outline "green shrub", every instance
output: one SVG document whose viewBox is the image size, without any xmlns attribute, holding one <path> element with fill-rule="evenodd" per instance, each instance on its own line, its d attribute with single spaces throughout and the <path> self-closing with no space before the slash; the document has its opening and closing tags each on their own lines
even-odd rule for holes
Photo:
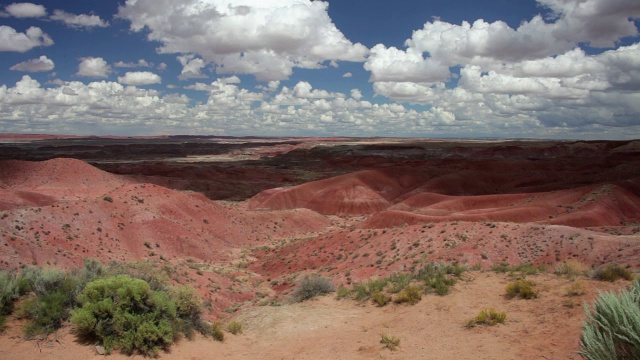
<svg viewBox="0 0 640 360">
<path fill-rule="evenodd" d="M 206 334 L 210 336 L 215 340 L 221 342 L 225 341 L 224 340 L 224 333 L 222 329 L 222 327 L 223 327 L 221 323 L 216 322 L 211 325 L 209 330 Z"/>
<path fill-rule="evenodd" d="M 640 280 L 635 280 L 631 288 L 617 294 L 613 292 L 601 293 L 594 303 L 592 312 L 586 304 L 585 311 L 587 319 L 583 324 L 584 326 L 580 342 L 581 349 L 579 353 L 587 360 L 623 360 L 640 359 Z"/>
<path fill-rule="evenodd" d="M 126 275 L 118 275 L 98 280 L 88 283 L 78 298 L 81 307 L 73 310 L 71 320 L 75 324 L 80 335 L 99 339 L 107 352 L 116 348 L 127 354 L 138 352 L 142 354 L 155 356 L 159 350 L 168 348 L 173 342 L 177 334 L 176 323 L 177 317 L 176 306 L 166 293 L 154 291 L 145 280 L 132 278 Z"/>
<path fill-rule="evenodd" d="M 612 265 L 604 268 L 600 268 L 595 271 L 594 276 L 595 279 L 603 281 L 608 281 L 613 282 L 619 279 L 633 280 L 633 274 L 627 269 L 619 265 Z"/>
<path fill-rule="evenodd" d="M 347 288 L 344 286 L 340 286 L 336 292 L 336 298 L 339 300 L 349 297 L 351 295 L 351 291 Z"/>
<path fill-rule="evenodd" d="M 533 290 L 534 285 L 531 281 L 525 280 L 518 280 L 507 285 L 506 290 L 506 296 L 510 299 L 515 297 L 519 297 L 525 299 L 532 299 L 537 297 L 537 292 Z"/>
<path fill-rule="evenodd" d="M 358 301 L 365 301 L 371 298 L 372 295 L 377 292 L 382 292 L 388 283 L 388 279 L 374 279 L 369 281 L 361 283 L 354 284 L 353 291 L 355 294 L 355 299 Z"/>
<path fill-rule="evenodd" d="M 394 350 L 398 347 L 400 343 L 400 339 L 398 337 L 390 335 L 385 334 L 381 334 L 381 338 L 380 343 L 386 348 L 393 351 Z"/>
<path fill-rule="evenodd" d="M 388 278 L 388 282 L 387 291 L 392 294 L 395 294 L 401 291 L 411 283 L 412 279 L 411 274 L 394 274 Z"/>
<path fill-rule="evenodd" d="M 410 285 L 403 289 L 394 300 L 395 303 L 406 303 L 414 305 L 421 301 L 423 290 L 420 286 L 414 285 Z"/>
<path fill-rule="evenodd" d="M 0 316 L 4 317 L 12 312 L 15 301 L 21 296 L 25 294 L 28 289 L 28 285 L 23 276 L 12 274 L 5 271 L 0 271 Z"/>
<path fill-rule="evenodd" d="M 391 297 L 384 292 L 382 291 L 377 291 L 371 295 L 373 303 L 380 307 L 387 305 L 391 300 Z"/>
<path fill-rule="evenodd" d="M 294 302 L 299 302 L 303 301 L 322 295 L 330 293 L 334 291 L 334 287 L 330 279 L 315 274 L 311 276 L 305 276 L 299 283 L 297 287 L 293 292 L 292 296 Z"/>
<path fill-rule="evenodd" d="M 21 305 L 20 312 L 20 316 L 29 320 L 24 327 L 25 335 L 29 338 L 35 335 L 42 334 L 49 334 L 60 328 L 64 322 L 69 318 L 69 310 L 71 306 L 70 301 L 72 301 L 64 290 L 56 290 L 42 295 L 35 295 L 30 297 Z"/>
<path fill-rule="evenodd" d="M 235 320 L 229 323 L 228 323 L 226 327 L 227 331 L 234 335 L 237 335 L 242 333 L 243 331 L 243 325 L 239 322 Z"/>
<path fill-rule="evenodd" d="M 25 334 L 29 337 L 39 334 L 49 334 L 60 328 L 70 315 L 70 310 L 76 303 L 76 297 L 84 283 L 84 278 L 77 272 L 67 272 L 56 269 L 25 269 L 23 275 L 27 280 L 29 289 L 34 293 L 22 303 L 18 313 L 20 317 L 28 319 L 28 321 L 24 328 Z"/>
<path fill-rule="evenodd" d="M 175 303 L 177 322 L 180 332 L 185 334 L 190 340 L 193 336 L 195 330 L 201 332 L 207 331 L 203 328 L 201 319 L 202 311 L 201 302 L 200 298 L 193 288 L 186 286 L 180 286 L 171 290 L 171 300 Z"/>
<path fill-rule="evenodd" d="M 504 323 L 506 319 L 506 312 L 499 312 L 491 308 L 486 308 L 481 310 L 479 314 L 475 317 L 468 321 L 466 325 L 468 327 L 473 327 L 477 325 L 485 325 L 492 326 L 498 324 Z"/>
<path fill-rule="evenodd" d="M 427 291 L 433 291 L 438 295 L 443 296 L 449 293 L 450 289 L 457 281 L 457 280 L 465 270 L 465 268 L 458 265 L 434 264 L 428 264 L 421 268 L 415 276 L 416 279 L 423 281 Z"/>
</svg>

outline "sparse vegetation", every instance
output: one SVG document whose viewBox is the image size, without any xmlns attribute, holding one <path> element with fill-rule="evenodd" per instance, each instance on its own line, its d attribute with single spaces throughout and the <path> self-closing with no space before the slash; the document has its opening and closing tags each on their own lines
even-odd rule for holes
<svg viewBox="0 0 640 360">
<path fill-rule="evenodd" d="M 505 322 L 507 316 L 506 312 L 499 312 L 492 308 L 486 308 L 481 310 L 479 314 L 475 317 L 469 320 L 466 325 L 468 328 L 473 327 L 477 325 L 483 325 L 492 326 L 497 324 L 501 324 Z"/>
<path fill-rule="evenodd" d="M 374 304 L 381 307 L 387 305 L 391 300 L 391 296 L 382 291 L 376 291 L 376 292 L 372 294 L 372 300 Z"/>
<path fill-rule="evenodd" d="M 412 305 L 417 304 L 422 298 L 423 289 L 419 286 L 415 285 L 409 285 L 402 290 L 394 300 L 395 303 L 406 303 Z"/>
<path fill-rule="evenodd" d="M 570 278 L 574 278 L 578 276 L 588 275 L 591 270 L 590 266 L 586 264 L 576 260 L 568 259 L 554 268 L 554 273 L 559 276 L 565 276 Z"/>
<path fill-rule="evenodd" d="M 534 283 L 528 280 L 521 279 L 513 282 L 507 285 L 506 290 L 506 297 L 510 299 L 515 297 L 519 297 L 525 299 L 532 299 L 537 297 L 538 293 L 534 289 Z"/>
<path fill-rule="evenodd" d="M 613 282 L 619 279 L 629 280 L 633 280 L 634 276 L 629 270 L 619 265 L 612 265 L 600 268 L 595 271 L 593 277 L 598 280 L 604 281 L 608 281 Z"/>
<path fill-rule="evenodd" d="M 587 293 L 586 287 L 583 282 L 579 281 L 575 281 L 567 290 L 566 295 L 569 296 L 579 296 L 583 295 Z"/>
<path fill-rule="evenodd" d="M 235 320 L 227 324 L 226 329 L 228 332 L 234 335 L 237 335 L 242 333 L 243 331 L 243 324 Z"/>
<path fill-rule="evenodd" d="M 397 348 L 400 344 L 400 340 L 398 337 L 391 335 L 385 334 L 381 334 L 381 338 L 380 343 L 386 348 L 393 351 L 397 349 Z"/>
<path fill-rule="evenodd" d="M 608 360 L 619 359 L 623 360 L 640 359 L 640 281 L 636 279 L 630 289 L 624 290 L 619 293 L 609 292 L 600 294 L 593 305 L 593 311 L 585 304 L 585 312 L 587 316 L 581 337 L 580 344 L 581 348 L 580 353 L 587 360 Z"/>
<path fill-rule="evenodd" d="M 297 287 L 294 291 L 292 295 L 292 300 L 295 302 L 299 302 L 311 299 L 315 297 L 333 292 L 335 289 L 330 279 L 329 279 L 316 274 L 309 276 L 305 276 L 299 283 Z"/>
<path fill-rule="evenodd" d="M 358 301 L 366 301 L 373 298 L 373 302 L 379 306 L 383 306 L 388 303 L 387 294 L 397 294 L 393 301 L 397 303 L 417 304 L 421 299 L 423 294 L 432 293 L 443 296 L 449 293 L 451 287 L 456 283 L 458 278 L 463 274 L 466 269 L 456 264 L 429 263 L 425 265 L 419 270 L 411 274 L 395 274 L 387 278 L 376 278 L 360 283 L 354 284 L 352 290 L 345 289 L 339 289 L 338 299 L 345 298 L 351 296 Z"/>
</svg>

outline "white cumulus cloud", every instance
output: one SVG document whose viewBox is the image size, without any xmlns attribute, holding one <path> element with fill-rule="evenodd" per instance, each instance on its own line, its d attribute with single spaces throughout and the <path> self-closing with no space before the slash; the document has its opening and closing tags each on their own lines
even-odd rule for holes
<svg viewBox="0 0 640 360">
<path fill-rule="evenodd" d="M 148 40 L 161 42 L 160 52 L 198 55 L 208 63 L 216 65 L 217 73 L 253 74 L 260 81 L 285 80 L 292 74 L 294 68 L 319 68 L 332 61 L 364 61 L 368 51 L 364 45 L 351 43 L 337 28 L 328 15 L 328 3 L 323 1 L 299 0 L 235 0 L 189 0 L 178 2 L 147 0 L 128 0 L 119 10 L 119 16 L 131 22 L 131 30 L 136 31 L 148 30 Z"/>
<path fill-rule="evenodd" d="M 31 3 L 13 3 L 6 6 L 5 11 L 10 15 L 14 17 L 21 18 L 34 18 L 46 16 L 46 9 L 44 6 Z"/>
<path fill-rule="evenodd" d="M 25 61 L 12 66 L 10 70 L 16 71 L 31 72 L 45 72 L 53 70 L 55 66 L 54 62 L 50 59 L 43 55 L 38 58 Z"/>
<path fill-rule="evenodd" d="M 139 86 L 140 85 L 146 85 L 157 84 L 161 83 L 161 77 L 154 73 L 146 71 L 141 72 L 128 72 L 123 76 L 118 78 L 118 82 L 122 84 Z"/>
<path fill-rule="evenodd" d="M 136 62 L 129 62 L 119 61 L 113 64 L 115 67 L 124 68 L 146 67 L 152 67 L 153 65 L 154 64 L 150 63 L 144 59 L 140 59 Z"/>
<path fill-rule="evenodd" d="M 183 68 L 180 75 L 177 77 L 181 80 L 184 80 L 198 78 L 208 78 L 200 71 L 207 65 L 205 61 L 201 58 L 197 58 L 193 55 L 183 55 L 177 57 L 178 61 L 182 64 Z"/>
<path fill-rule="evenodd" d="M 86 77 L 93 77 L 104 78 L 108 77 L 109 73 L 111 72 L 111 68 L 107 62 L 103 58 L 99 57 L 86 57 L 81 59 L 79 66 L 78 71 L 75 75 Z"/>
<path fill-rule="evenodd" d="M 26 52 L 36 47 L 45 46 L 50 46 L 54 43 L 52 39 L 38 27 L 29 27 L 25 33 L 20 33 L 11 27 L 3 25 L 0 25 L 0 51 Z"/>
<path fill-rule="evenodd" d="M 66 25 L 70 27 L 78 28 L 85 27 L 89 28 L 92 27 L 107 27 L 108 23 L 101 19 L 98 15 L 74 14 L 68 13 L 62 10 L 55 10 L 53 15 L 50 18 L 53 20 L 62 22 Z"/>
</svg>

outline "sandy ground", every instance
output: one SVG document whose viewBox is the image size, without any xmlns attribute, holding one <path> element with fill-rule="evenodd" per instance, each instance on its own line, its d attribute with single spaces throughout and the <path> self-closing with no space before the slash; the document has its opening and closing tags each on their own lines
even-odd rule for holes
<svg viewBox="0 0 640 360">
<path fill-rule="evenodd" d="M 529 276 L 537 285 L 541 295 L 534 300 L 507 299 L 503 296 L 505 286 L 512 280 L 508 275 L 489 272 L 469 272 L 454 288 L 451 294 L 443 297 L 427 294 L 418 305 L 390 305 L 380 308 L 369 303 L 363 304 L 350 300 L 337 300 L 331 295 L 301 303 L 278 306 L 255 307 L 238 315 L 235 319 L 244 325 L 244 334 L 238 335 L 226 334 L 225 341 L 221 343 L 199 337 L 192 341 L 184 340 L 173 346 L 168 353 L 160 353 L 160 359 L 448 359 L 580 359 L 578 353 L 581 322 L 584 318 L 582 304 L 593 300 L 599 292 L 625 287 L 629 282 L 608 283 L 582 279 L 587 289 L 586 295 L 570 297 L 565 292 L 574 281 L 549 274 Z M 0 338 L 0 359 L 40 360 L 47 359 L 96 359 L 104 357 L 97 355 L 93 346 L 78 343 L 69 326 L 43 341 L 24 341 L 20 334 L 20 323 L 14 321 Z M 507 323 L 491 327 L 481 326 L 466 328 L 465 323 L 486 306 L 507 312 Z M 384 348 L 380 343 L 381 333 L 400 338 L 400 346 L 394 351 Z M 115 352 L 109 359 L 143 359 L 139 356 L 128 357 Z"/>
</svg>

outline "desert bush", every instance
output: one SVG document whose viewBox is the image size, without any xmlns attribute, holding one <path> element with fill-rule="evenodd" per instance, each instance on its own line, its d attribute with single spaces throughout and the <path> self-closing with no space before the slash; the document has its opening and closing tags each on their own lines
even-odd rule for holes
<svg viewBox="0 0 640 360">
<path fill-rule="evenodd" d="M 449 293 L 450 289 L 457 281 L 457 280 L 465 270 L 464 267 L 457 265 L 452 265 L 432 263 L 431 264 L 427 264 L 420 269 L 415 276 L 416 279 L 422 281 L 429 292 L 433 291 L 438 295 L 443 296 Z"/>
<path fill-rule="evenodd" d="M 580 341 L 581 349 L 579 353 L 587 360 L 623 360 L 640 359 L 640 280 L 635 280 L 632 287 L 617 294 L 613 292 L 601 293 L 595 301 L 593 307 L 593 311 L 585 304 L 585 312 L 588 318 L 583 324 L 583 330 Z"/>
<path fill-rule="evenodd" d="M 519 297 L 525 299 L 531 299 L 536 298 L 538 294 L 534 289 L 534 285 L 531 281 L 525 280 L 518 280 L 507 285 L 506 290 L 506 296 L 510 299 L 515 297 Z"/>
<path fill-rule="evenodd" d="M 305 276 L 299 283 L 297 287 L 293 292 L 292 296 L 294 302 L 299 302 L 307 300 L 315 297 L 333 292 L 335 290 L 333 285 L 330 279 L 329 279 L 316 274 L 309 276 Z"/>
<path fill-rule="evenodd" d="M 391 297 L 384 292 L 382 291 L 377 291 L 372 294 L 371 298 L 374 304 L 375 304 L 380 307 L 387 305 L 391 300 Z"/>
<path fill-rule="evenodd" d="M 420 286 L 414 285 L 409 285 L 398 294 L 394 300 L 395 303 L 406 303 L 414 305 L 421 301 L 423 290 Z"/>
<path fill-rule="evenodd" d="M 176 337 L 178 331 L 176 327 L 177 319 L 176 306 L 166 293 L 154 291 L 145 280 L 132 278 L 126 275 L 117 275 L 106 278 L 95 280 L 87 284 L 78 298 L 81 307 L 73 310 L 71 320 L 76 326 L 79 334 L 86 337 L 97 338 L 103 345 L 108 353 L 115 348 L 119 349 L 126 354 L 138 353 L 155 356 L 159 350 L 168 348 L 173 342 Z"/>
<path fill-rule="evenodd" d="M 18 312 L 19 317 L 29 319 L 24 328 L 26 336 L 30 337 L 39 334 L 48 334 L 60 328 L 70 315 L 70 310 L 76 303 L 76 296 L 82 288 L 85 278 L 78 272 L 68 272 L 56 269 L 38 269 L 26 268 L 23 273 L 28 287 L 33 293 L 21 305 Z"/>
<path fill-rule="evenodd" d="M 190 340 L 196 330 L 204 334 L 206 331 L 203 326 L 201 318 L 202 313 L 201 300 L 200 298 L 193 288 L 186 286 L 180 286 L 171 290 L 171 300 L 175 303 L 177 322 L 180 332 L 186 335 Z"/>
<path fill-rule="evenodd" d="M 234 320 L 234 321 L 231 322 L 227 324 L 226 329 L 228 332 L 234 335 L 237 335 L 242 333 L 243 331 L 243 325 L 239 322 Z"/>
<path fill-rule="evenodd" d="M 506 319 L 506 312 L 499 312 L 491 308 L 486 308 L 481 310 L 479 314 L 475 317 L 469 320 L 466 325 L 468 327 L 473 327 L 477 325 L 485 325 L 492 326 L 498 324 L 504 323 Z"/>
<path fill-rule="evenodd" d="M 380 343 L 386 348 L 390 350 L 396 350 L 400 343 L 400 339 L 397 337 L 392 335 L 382 334 L 381 333 L 381 338 Z"/>
<path fill-rule="evenodd" d="M 377 292 L 382 292 L 388 283 L 388 279 L 374 279 L 369 281 L 361 283 L 354 284 L 353 291 L 355 295 L 355 299 L 358 301 L 365 301 L 371 298 L 372 295 Z"/>
<path fill-rule="evenodd" d="M 585 286 L 583 282 L 579 281 L 575 281 L 567 290 L 566 295 L 569 296 L 578 296 L 586 294 L 587 291 Z"/>
<path fill-rule="evenodd" d="M 534 275 L 547 270 L 544 265 L 537 266 L 537 267 L 529 263 L 525 263 L 512 266 L 505 262 L 500 262 L 502 263 L 496 265 L 491 268 L 492 271 L 499 273 L 508 273 L 510 277 L 523 278 L 529 275 Z"/>
<path fill-rule="evenodd" d="M 204 335 L 210 336 L 215 340 L 223 343 L 224 339 L 223 324 L 218 322 L 212 323 L 207 322 L 206 324 L 205 322 L 205 326 L 206 332 L 205 330 Z"/>
<path fill-rule="evenodd" d="M 554 268 L 554 273 L 559 276 L 565 276 L 571 278 L 575 278 L 573 277 L 588 275 L 591 270 L 590 266 L 577 260 L 568 259 Z"/>
<path fill-rule="evenodd" d="M 344 286 L 341 286 L 337 289 L 336 294 L 336 298 L 339 300 L 349 297 L 351 295 L 351 291 L 349 289 Z"/>
<path fill-rule="evenodd" d="M 392 274 L 388 279 L 388 284 L 386 289 L 389 293 L 394 294 L 398 293 L 410 284 L 413 279 L 412 278 L 411 274 Z"/>
<path fill-rule="evenodd" d="M 6 318 L 13 310 L 14 304 L 20 297 L 26 293 L 28 286 L 23 276 L 9 273 L 5 271 L 0 271 L 0 332 L 4 329 Z"/>
<path fill-rule="evenodd" d="M 614 282 L 619 279 L 632 280 L 634 275 L 627 269 L 619 265 L 611 265 L 606 267 L 602 267 L 596 270 L 593 277 L 598 280 Z"/>
</svg>

